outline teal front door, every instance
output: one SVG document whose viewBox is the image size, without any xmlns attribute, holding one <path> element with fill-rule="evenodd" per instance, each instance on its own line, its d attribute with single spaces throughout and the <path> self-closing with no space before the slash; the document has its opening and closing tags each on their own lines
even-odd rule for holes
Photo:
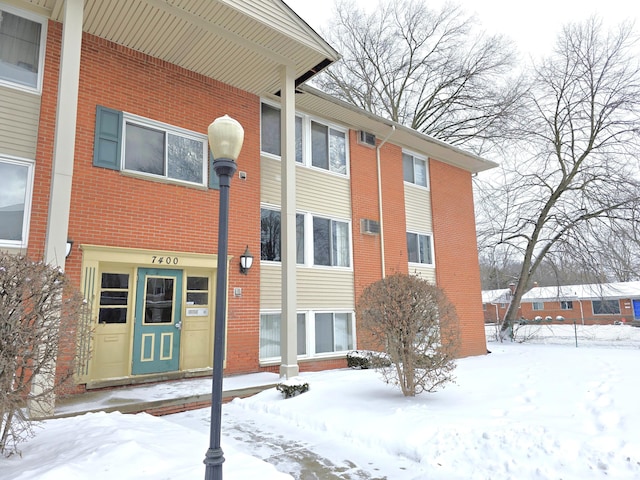
<svg viewBox="0 0 640 480">
<path fill-rule="evenodd" d="M 182 298 L 182 271 L 165 269 L 148 269 L 140 268 L 138 272 L 134 330 L 132 371 L 134 375 L 175 371 L 179 369 Z"/>
</svg>

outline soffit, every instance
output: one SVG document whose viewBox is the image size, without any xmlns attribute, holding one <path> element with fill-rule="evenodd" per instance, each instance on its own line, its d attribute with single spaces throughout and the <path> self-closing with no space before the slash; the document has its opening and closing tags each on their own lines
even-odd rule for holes
<svg viewBox="0 0 640 480">
<path fill-rule="evenodd" d="M 283 65 L 291 67 L 295 78 L 305 77 L 319 65 L 325 65 L 339 59 L 337 52 L 287 6 L 279 0 L 84 0 L 83 31 L 256 94 L 274 93 L 280 90 L 280 72 Z M 62 21 L 64 1 L 60 0 L 13 0 L 11 3 L 47 16 L 56 21 Z"/>
<path fill-rule="evenodd" d="M 389 142 L 415 152 L 423 154 L 438 161 L 475 173 L 494 168 L 497 164 L 402 125 L 372 114 L 306 85 L 299 87 L 296 97 L 296 109 L 311 114 L 320 116 L 343 124 L 355 130 L 364 130 L 375 134 L 379 140 L 383 140 L 389 135 Z"/>
</svg>

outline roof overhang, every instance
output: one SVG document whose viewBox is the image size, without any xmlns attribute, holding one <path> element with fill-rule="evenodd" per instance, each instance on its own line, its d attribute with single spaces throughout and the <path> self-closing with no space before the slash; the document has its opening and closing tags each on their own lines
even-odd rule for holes
<svg viewBox="0 0 640 480">
<path fill-rule="evenodd" d="M 333 48 L 283 2 L 277 0 L 84 0 L 83 31 L 258 95 L 274 94 L 281 89 L 281 71 L 283 67 L 291 68 L 298 84 L 307 80 L 340 57 Z M 59 22 L 63 19 L 64 0 L 11 0 L 13 4 Z"/>
<path fill-rule="evenodd" d="M 385 138 L 393 131 L 389 141 L 406 149 L 426 155 L 431 158 L 456 167 L 475 173 L 495 168 L 498 164 L 470 153 L 412 129 L 368 112 L 307 85 L 303 85 L 298 88 L 296 98 L 296 109 L 340 122 L 356 130 L 365 130 L 374 134 L 380 138 Z"/>
</svg>

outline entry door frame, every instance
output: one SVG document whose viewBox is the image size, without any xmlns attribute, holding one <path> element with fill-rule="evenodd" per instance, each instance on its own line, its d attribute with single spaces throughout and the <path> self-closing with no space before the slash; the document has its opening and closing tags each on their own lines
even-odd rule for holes
<svg viewBox="0 0 640 480">
<path fill-rule="evenodd" d="M 133 341 L 131 373 L 135 375 L 170 372 L 179 370 L 180 360 L 180 346 L 183 293 L 183 270 L 147 268 L 138 268 L 137 274 Z M 147 297 L 147 278 L 174 278 L 173 293 L 173 307 L 171 323 L 145 323 L 145 309 Z"/>
</svg>

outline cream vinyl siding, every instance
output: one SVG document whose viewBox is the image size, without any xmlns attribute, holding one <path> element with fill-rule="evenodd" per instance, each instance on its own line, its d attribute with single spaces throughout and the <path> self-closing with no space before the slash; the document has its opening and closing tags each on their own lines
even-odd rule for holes
<svg viewBox="0 0 640 480">
<path fill-rule="evenodd" d="M 0 126 L 0 153 L 31 159 L 35 159 L 40 106 L 40 96 L 35 94 L 0 86 Z"/>
<path fill-rule="evenodd" d="M 416 275 L 434 284 L 436 283 L 435 267 L 431 266 L 422 265 L 414 264 L 413 263 L 409 265 L 409 269 L 408 273 L 411 275 Z"/>
<path fill-rule="evenodd" d="M 355 304 L 354 293 L 354 279 L 352 271 L 343 270 L 332 268 L 317 268 L 297 267 L 297 309 L 353 309 Z M 278 263 L 270 265 L 262 263 L 260 270 L 261 291 L 260 304 L 261 310 L 271 309 L 276 310 L 281 310 L 281 267 Z"/>
<path fill-rule="evenodd" d="M 307 211 L 316 214 L 347 219 L 351 219 L 350 178 L 320 171 L 299 165 L 296 169 L 296 211 Z M 281 205 L 281 161 L 262 155 L 261 160 L 261 202 L 265 204 Z"/>
<path fill-rule="evenodd" d="M 431 206 L 430 191 L 422 187 L 419 187 L 411 184 L 405 183 L 404 188 L 405 197 L 406 227 L 408 232 L 423 233 L 429 233 L 433 231 L 432 226 L 432 211 Z"/>
</svg>

